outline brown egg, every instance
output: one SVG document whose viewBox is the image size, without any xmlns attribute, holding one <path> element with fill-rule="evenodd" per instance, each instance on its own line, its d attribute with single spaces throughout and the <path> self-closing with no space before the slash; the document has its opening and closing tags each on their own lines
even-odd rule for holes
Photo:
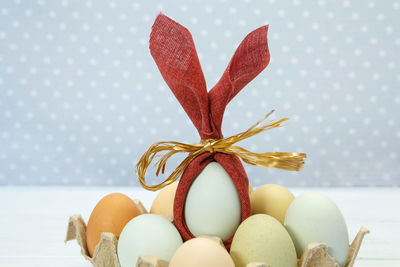
<svg viewBox="0 0 400 267">
<path fill-rule="evenodd" d="M 153 202 L 152 207 L 151 205 L 150 213 L 155 214 L 168 216 L 173 218 L 173 210 L 175 194 L 177 189 L 178 183 L 177 181 L 176 181 L 167 186 L 161 190 Z"/>
<path fill-rule="evenodd" d="M 99 201 L 91 213 L 86 230 L 86 240 L 89 253 L 91 257 L 95 249 L 100 240 L 101 232 L 109 232 L 114 234 L 118 239 L 121 232 L 127 223 L 133 218 L 141 214 L 140 210 L 131 198 L 121 193 L 113 193 L 106 196 Z"/>
</svg>

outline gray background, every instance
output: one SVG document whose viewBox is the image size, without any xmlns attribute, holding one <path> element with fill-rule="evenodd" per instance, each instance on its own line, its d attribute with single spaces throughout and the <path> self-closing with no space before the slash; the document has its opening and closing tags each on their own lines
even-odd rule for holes
<svg viewBox="0 0 400 267">
<path fill-rule="evenodd" d="M 277 183 L 289 186 L 400 186 L 399 150 L 400 146 L 400 52 L 400 1 L 258 1 L 101 1 L 0 1 L 0 185 L 139 185 L 133 168 L 141 154 L 155 141 L 170 140 L 198 143 L 199 139 L 195 129 L 164 82 L 149 53 L 148 38 L 152 24 L 158 12 L 163 12 L 188 28 L 192 33 L 209 88 L 213 86 L 224 70 L 237 46 L 247 33 L 264 24 L 269 24 L 270 65 L 231 102 L 224 117 L 223 132 L 227 136 L 243 131 L 272 109 L 276 109 L 275 118 L 287 117 L 292 118 L 285 127 L 262 134 L 240 144 L 256 152 L 275 151 L 306 152 L 308 156 L 305 168 L 299 173 L 245 166 L 252 184 Z M 183 155 L 168 162 L 168 171 L 173 170 Z M 159 182 L 150 169 L 148 176 L 151 181 Z"/>
</svg>

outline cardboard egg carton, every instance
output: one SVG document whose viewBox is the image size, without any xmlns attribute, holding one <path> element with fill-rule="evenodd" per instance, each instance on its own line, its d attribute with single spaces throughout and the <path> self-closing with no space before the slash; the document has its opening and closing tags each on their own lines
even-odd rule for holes
<svg viewBox="0 0 400 267">
<path fill-rule="evenodd" d="M 117 239 L 113 233 L 102 233 L 99 244 L 96 247 L 92 258 L 89 254 L 86 241 L 86 224 L 80 215 L 74 215 L 69 218 L 69 220 L 65 242 L 76 239 L 81 249 L 81 253 L 85 259 L 92 263 L 94 267 L 120 267 L 120 266 L 117 254 Z M 311 243 L 298 261 L 297 267 L 341 267 L 328 253 L 328 246 L 322 243 Z M 356 258 L 365 235 L 369 233 L 368 229 L 361 227 L 361 228 L 351 244 L 349 246 L 349 253 L 344 267 L 353 267 Z M 139 257 L 136 267 L 162 267 L 161 262 L 154 256 L 143 255 Z M 270 267 L 266 263 L 250 263 L 245 267 Z M 141 211 L 142 214 L 147 213 L 147 211 L 139 200 L 134 200 Z M 209 237 L 215 240 L 223 245 L 221 239 L 214 237 Z M 172 221 L 172 217 L 168 219 Z"/>
</svg>

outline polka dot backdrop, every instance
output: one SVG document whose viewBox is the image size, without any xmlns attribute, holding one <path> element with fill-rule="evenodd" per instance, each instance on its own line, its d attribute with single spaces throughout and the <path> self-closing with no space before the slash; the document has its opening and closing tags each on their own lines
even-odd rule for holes
<svg viewBox="0 0 400 267">
<path fill-rule="evenodd" d="M 237 46 L 247 33 L 264 24 L 269 24 L 270 65 L 229 104 L 222 124 L 225 137 L 245 130 L 272 109 L 276 109 L 275 118 L 288 117 L 292 119 L 284 127 L 266 132 L 241 143 L 245 147 L 257 152 L 275 151 L 306 152 L 308 156 L 304 170 L 299 173 L 245 166 L 252 184 L 277 183 L 288 186 L 399 186 L 400 110 L 400 1 L 226 1 L 117 1 L 28 1 L 16 0 L 0 2 L 0 185 L 138 185 L 134 166 L 141 154 L 154 142 L 165 140 L 188 142 L 198 142 L 199 138 L 194 127 L 163 80 L 149 52 L 148 39 L 152 23 L 159 11 L 163 12 L 187 27 L 192 32 L 209 89 L 219 79 Z M 184 155 L 168 161 L 167 171 L 172 172 Z M 158 183 L 162 177 L 156 178 L 151 169 L 148 178 Z"/>
</svg>

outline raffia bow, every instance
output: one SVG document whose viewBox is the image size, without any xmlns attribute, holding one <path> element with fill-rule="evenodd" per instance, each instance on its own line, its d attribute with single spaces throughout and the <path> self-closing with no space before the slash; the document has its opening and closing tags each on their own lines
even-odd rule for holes
<svg viewBox="0 0 400 267">
<path fill-rule="evenodd" d="M 305 153 L 278 152 L 255 153 L 238 146 L 232 145 L 236 143 L 265 131 L 275 128 L 280 127 L 282 122 L 287 121 L 287 117 L 265 125 L 260 125 L 266 118 L 274 112 L 274 109 L 247 130 L 227 138 L 219 139 L 206 139 L 197 144 L 186 144 L 172 141 L 158 142 L 152 145 L 142 156 L 136 166 L 138 178 L 141 185 L 146 189 L 152 191 L 156 191 L 172 183 L 178 178 L 193 159 L 205 152 L 215 153 L 218 152 L 234 155 L 238 157 L 247 164 L 269 168 L 278 168 L 293 171 L 300 171 L 304 164 Z M 156 185 L 147 185 L 145 179 L 145 175 L 147 168 L 156 156 L 160 157 L 155 164 L 157 167 L 156 175 L 158 176 L 160 172 L 164 173 L 166 163 L 171 156 L 181 152 L 188 152 L 189 154 L 170 175 L 164 182 Z M 169 151 L 164 154 L 157 154 L 163 151 Z"/>
</svg>

